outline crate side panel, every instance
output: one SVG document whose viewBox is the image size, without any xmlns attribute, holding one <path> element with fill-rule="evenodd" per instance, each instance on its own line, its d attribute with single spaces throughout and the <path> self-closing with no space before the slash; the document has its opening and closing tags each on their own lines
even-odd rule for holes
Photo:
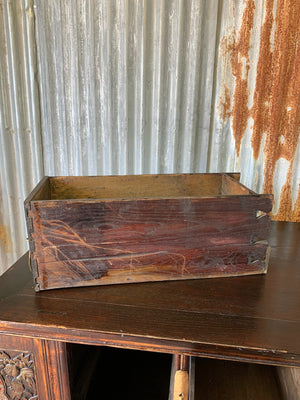
<svg viewBox="0 0 300 400">
<path fill-rule="evenodd" d="M 84 212 L 76 211 L 77 216 L 81 214 L 84 218 L 77 220 L 74 225 L 70 214 L 63 221 L 57 218 L 45 221 L 41 230 L 36 230 L 33 234 L 37 256 L 41 262 L 49 262 L 57 260 L 63 260 L 125 255 L 141 253 L 164 252 L 168 251 L 176 253 L 180 249 L 208 248 L 227 245 L 242 245 L 265 239 L 269 228 L 269 219 L 258 219 L 239 213 L 233 214 L 225 213 L 219 218 L 214 215 L 210 218 L 210 214 L 198 213 L 193 220 L 188 220 L 173 214 L 166 222 L 151 220 L 147 222 L 144 218 L 145 212 L 140 214 L 142 220 L 133 222 L 129 220 L 133 210 L 128 211 L 127 220 L 121 218 L 110 210 L 102 210 L 96 207 L 92 217 L 88 217 Z"/>
<path fill-rule="evenodd" d="M 50 178 L 48 177 L 43 177 L 41 181 L 38 184 L 31 192 L 25 200 L 24 202 L 25 208 L 26 210 L 26 207 L 30 207 L 30 203 L 35 200 L 47 200 L 51 199 L 50 182 Z"/>
<path fill-rule="evenodd" d="M 232 199 L 230 206 L 226 198 L 206 199 L 176 199 L 145 201 L 77 202 L 35 202 L 30 212 L 34 227 L 32 236 L 35 244 L 35 257 L 38 261 L 40 283 L 45 287 L 50 287 L 58 280 L 62 280 L 63 285 L 72 285 L 79 281 L 100 279 L 112 270 L 117 281 L 123 269 L 125 274 L 133 268 L 138 279 L 146 280 L 140 277 L 144 272 L 154 276 L 153 280 L 181 278 L 195 273 L 194 269 L 207 265 L 209 269 L 214 265 L 220 266 L 219 275 L 224 265 L 244 267 L 248 265 L 254 270 L 256 265 L 249 265 L 265 258 L 266 246 L 258 246 L 252 244 L 255 237 L 267 234 L 269 223 L 268 218 L 256 218 L 256 210 L 267 206 L 263 201 L 256 202 L 240 197 Z M 208 274 L 204 268 L 200 275 Z M 185 267 L 190 269 L 187 274 Z"/>
<path fill-rule="evenodd" d="M 90 198 L 94 199 L 115 198 L 151 198 L 193 196 L 214 196 L 221 195 L 222 179 L 222 174 L 162 174 L 158 175 L 137 175 L 115 176 L 100 176 L 78 177 L 57 177 L 51 178 L 52 199 L 83 199 Z"/>
<path fill-rule="evenodd" d="M 235 210 L 227 210 L 228 205 L 224 198 L 215 201 L 204 201 L 208 199 L 193 200 L 185 199 L 181 200 L 169 199 L 170 200 L 91 202 L 78 202 L 36 203 L 30 213 L 32 219 L 35 226 L 34 233 L 35 243 L 43 248 L 58 246 L 75 245 L 79 246 L 101 244 L 106 252 L 112 243 L 117 243 L 121 246 L 147 245 L 149 239 L 156 246 L 164 245 L 193 247 L 201 245 L 206 246 L 233 243 L 248 243 L 250 239 L 261 232 L 267 233 L 269 222 L 268 218 L 255 218 L 256 210 L 250 201 L 244 202 L 242 198 L 235 202 Z M 214 202 L 214 206 L 210 205 Z"/>
<path fill-rule="evenodd" d="M 222 185 L 221 194 L 226 195 L 251 195 L 255 194 L 255 193 L 251 191 L 234 178 L 228 175 L 224 174 L 222 178 Z"/>
<path fill-rule="evenodd" d="M 216 248 L 209 251 L 178 249 L 178 253 L 134 254 L 128 256 L 104 257 L 96 259 L 89 259 L 62 261 L 51 263 L 39 263 L 40 273 L 38 280 L 41 289 L 47 289 L 64 287 L 98 285 L 139 282 L 217 277 L 223 277 L 265 273 L 267 268 L 266 260 L 267 246 L 263 245 L 231 247 Z"/>
</svg>

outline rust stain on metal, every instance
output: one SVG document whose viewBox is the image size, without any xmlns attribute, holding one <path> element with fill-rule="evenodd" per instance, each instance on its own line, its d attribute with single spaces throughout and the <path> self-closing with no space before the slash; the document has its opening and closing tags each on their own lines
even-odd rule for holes
<svg viewBox="0 0 300 400">
<path fill-rule="evenodd" d="M 298 222 L 300 222 L 300 187 L 299 187 L 296 201 L 294 205 L 292 204 L 291 191 L 291 168 L 289 168 L 288 176 L 287 177 L 287 181 L 283 187 L 281 192 L 280 201 L 280 206 L 277 214 L 272 219 L 279 220 L 288 220 Z"/>
<path fill-rule="evenodd" d="M 300 96 L 300 48 L 299 44 L 300 34 L 299 18 L 300 14 L 300 2 L 296 0 L 285 1 L 278 0 L 276 16 L 276 26 L 274 37 L 273 52 L 271 48 L 270 40 L 273 23 L 273 0 L 268 0 L 266 4 L 266 17 L 262 30 L 259 59 L 257 70 L 257 75 L 253 107 L 251 111 L 254 121 L 252 144 L 254 155 L 257 159 L 263 134 L 267 134 L 264 152 L 264 183 L 263 188 L 264 192 L 273 192 L 273 180 L 276 162 L 280 157 L 284 158 L 290 162 L 286 182 L 281 192 L 279 212 L 272 217 L 279 220 L 286 219 L 292 220 L 299 219 L 299 201 L 293 208 L 291 194 L 291 185 L 295 154 L 299 138 L 300 116 L 299 100 Z"/>
<path fill-rule="evenodd" d="M 272 67 L 272 54 L 270 45 L 272 28 L 274 23 L 273 10 L 274 0 L 267 0 L 265 12 L 265 20 L 261 28 L 260 43 L 259 57 L 257 65 L 256 80 L 253 102 L 251 113 L 254 121 L 251 142 L 253 150 L 253 156 L 258 159 L 262 138 L 267 129 L 270 117 L 269 112 L 269 103 L 271 92 L 272 80 L 270 79 L 270 75 Z"/>
<path fill-rule="evenodd" d="M 233 99 L 232 116 L 232 124 L 235 140 L 236 152 L 239 157 L 241 141 L 246 129 L 249 117 L 248 100 L 249 95 L 248 84 L 248 77 L 250 66 L 249 49 L 250 51 L 250 42 L 254 21 L 255 4 L 254 0 L 247 0 L 243 15 L 241 27 L 232 54 L 232 72 L 235 79 L 235 87 Z"/>
<path fill-rule="evenodd" d="M 223 94 L 224 95 L 220 96 L 218 109 L 220 118 L 221 120 L 225 121 L 230 117 L 231 113 L 230 108 L 231 110 L 231 98 L 229 89 L 225 85 Z"/>
<path fill-rule="evenodd" d="M 249 89 L 248 84 L 248 75 L 250 67 L 249 52 L 251 35 L 253 27 L 255 6 L 254 1 L 248 0 L 243 14 L 241 27 L 234 47 L 226 50 L 231 53 L 232 73 L 235 78 L 235 88 L 231 115 L 237 155 L 239 155 L 241 142 L 246 130 L 249 118 L 253 118 L 253 131 L 251 141 L 254 158 L 258 158 L 263 137 L 265 136 L 264 159 L 264 176 L 263 193 L 273 193 L 273 182 L 276 163 L 281 157 L 289 161 L 289 168 L 286 181 L 281 192 L 279 211 L 272 218 L 278 220 L 287 220 L 300 221 L 300 190 L 294 206 L 292 200 L 292 176 L 295 165 L 295 155 L 299 139 L 300 127 L 300 29 L 300 0 L 278 0 L 275 19 L 273 14 L 274 0 L 266 0 L 265 7 L 265 17 L 260 33 L 260 44 L 252 109 L 248 108 Z M 273 48 L 271 43 L 272 30 L 275 26 Z M 228 117 L 224 110 L 220 117 Z"/>
<path fill-rule="evenodd" d="M 8 225 L 0 225 L 0 244 L 4 252 L 8 253 L 12 251 L 12 244 L 9 233 L 9 229 Z"/>
<path fill-rule="evenodd" d="M 236 33 L 234 28 L 229 34 L 223 37 L 220 43 L 220 54 L 222 58 L 222 65 L 223 71 L 228 69 L 228 67 L 232 64 L 233 52 L 235 48 L 236 39 L 235 37 Z M 217 109 L 219 116 L 220 120 L 224 121 L 224 122 L 228 120 L 231 115 L 231 89 L 227 86 L 225 80 L 221 88 L 221 92 L 218 100 L 218 104 Z M 235 14 L 235 10 L 233 8 L 233 14 Z"/>
</svg>

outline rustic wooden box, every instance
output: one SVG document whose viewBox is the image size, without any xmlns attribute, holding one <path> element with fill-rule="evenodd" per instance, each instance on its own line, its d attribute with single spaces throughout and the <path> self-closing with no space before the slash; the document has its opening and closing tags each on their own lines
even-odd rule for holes
<svg viewBox="0 0 300 400">
<path fill-rule="evenodd" d="M 25 204 L 35 290 L 80 286 L 211 277 L 218 277 L 265 273 L 268 261 L 268 245 L 265 240 L 269 229 L 269 216 L 265 214 L 271 211 L 272 195 L 257 195 L 239 183 L 236 179 L 238 174 L 171 174 L 165 175 L 102 176 L 88 177 L 45 177 L 26 200 Z"/>
</svg>

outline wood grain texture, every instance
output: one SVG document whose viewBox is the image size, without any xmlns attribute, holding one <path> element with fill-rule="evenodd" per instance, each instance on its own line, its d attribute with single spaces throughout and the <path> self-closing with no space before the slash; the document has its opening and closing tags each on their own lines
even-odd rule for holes
<svg viewBox="0 0 300 400">
<path fill-rule="evenodd" d="M 61 342 L 45 340 L 35 340 L 35 352 L 37 361 L 40 367 L 38 374 L 44 393 L 42 399 L 51 400 L 71 400 L 68 368 L 67 357 L 66 344 Z"/>
<path fill-rule="evenodd" d="M 68 365 L 70 386 L 71 396 L 72 400 L 88 400 L 88 393 L 90 389 L 91 383 L 94 377 L 99 362 L 103 362 L 102 351 L 102 347 L 98 346 L 88 346 L 68 343 L 67 345 Z"/>
<path fill-rule="evenodd" d="M 130 199 L 153 198 L 160 198 L 212 196 L 221 195 L 223 174 L 161 174 L 157 175 L 132 175 L 110 176 L 67 177 L 53 177 L 49 178 L 51 190 L 51 199 L 55 200 L 68 199 Z"/>
<path fill-rule="evenodd" d="M 5 386 L 5 395 L 8 400 L 70 400 L 69 383 L 65 343 L 48 341 L 26 337 L 26 329 L 18 336 L 6 335 L 1 330 L 0 337 L 0 375 Z"/>
<path fill-rule="evenodd" d="M 200 400 L 204 399 L 215 400 L 269 400 L 283 400 L 281 391 L 277 380 L 276 372 L 274 367 L 255 365 L 251 364 L 202 359 L 195 359 L 195 389 L 194 400 Z"/>
<path fill-rule="evenodd" d="M 300 368 L 295 368 L 279 367 L 278 369 L 277 367 L 277 372 L 283 395 L 284 400 L 299 400 L 300 396 Z"/>
<path fill-rule="evenodd" d="M 75 191 L 74 197 L 87 192 L 92 200 L 49 200 L 37 201 L 33 198 L 26 206 L 28 228 L 30 236 L 33 270 L 37 290 L 65 287 L 148 281 L 168 280 L 265 273 L 267 268 L 268 244 L 259 240 L 266 238 L 269 228 L 269 218 L 266 214 L 260 218 L 256 217 L 258 210 L 266 213 L 271 210 L 271 195 L 250 195 L 250 191 L 235 180 L 222 174 L 213 174 L 212 183 L 208 174 L 189 175 L 143 176 L 136 178 L 147 183 L 137 189 L 139 195 L 161 195 L 160 198 L 135 198 L 133 194 L 135 177 L 119 177 L 119 190 L 107 183 L 105 177 L 91 179 L 103 182 L 101 186 L 95 187 L 96 195 L 101 196 L 100 190 L 111 195 L 124 195 L 133 196 L 126 199 L 94 199 L 88 186 L 88 182 L 80 178 L 77 187 L 75 178 L 57 178 L 52 184 L 55 189 L 53 197 L 58 198 L 58 192 L 62 191 L 62 198 L 71 197 L 71 193 Z M 216 191 L 220 196 L 211 197 L 211 191 L 218 178 L 219 182 Z M 165 186 L 155 184 L 159 181 L 165 181 Z M 180 198 L 162 198 L 166 196 L 180 196 Z M 118 177 L 113 177 L 114 186 L 118 181 Z"/>
<path fill-rule="evenodd" d="M 277 365 L 300 366 L 300 296 L 299 292 L 300 280 L 299 260 L 300 256 L 300 223 L 271 223 L 271 233 L 268 240 L 272 248 L 268 274 L 222 279 L 206 279 L 166 282 L 159 282 L 130 285 L 112 285 L 96 287 L 64 289 L 35 293 L 32 284 L 32 277 L 28 267 L 28 253 L 0 278 L 0 333 L 6 333 L 81 343 L 113 346 L 171 353 L 181 353 L 200 356 L 248 361 Z"/>
</svg>

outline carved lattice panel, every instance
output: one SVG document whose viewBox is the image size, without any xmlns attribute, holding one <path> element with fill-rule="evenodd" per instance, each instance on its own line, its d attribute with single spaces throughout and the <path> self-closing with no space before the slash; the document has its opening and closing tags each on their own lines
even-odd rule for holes
<svg viewBox="0 0 300 400">
<path fill-rule="evenodd" d="M 0 400 L 38 400 L 34 370 L 33 358 L 31 353 L 12 351 L 8 351 L 0 351 Z"/>
</svg>

